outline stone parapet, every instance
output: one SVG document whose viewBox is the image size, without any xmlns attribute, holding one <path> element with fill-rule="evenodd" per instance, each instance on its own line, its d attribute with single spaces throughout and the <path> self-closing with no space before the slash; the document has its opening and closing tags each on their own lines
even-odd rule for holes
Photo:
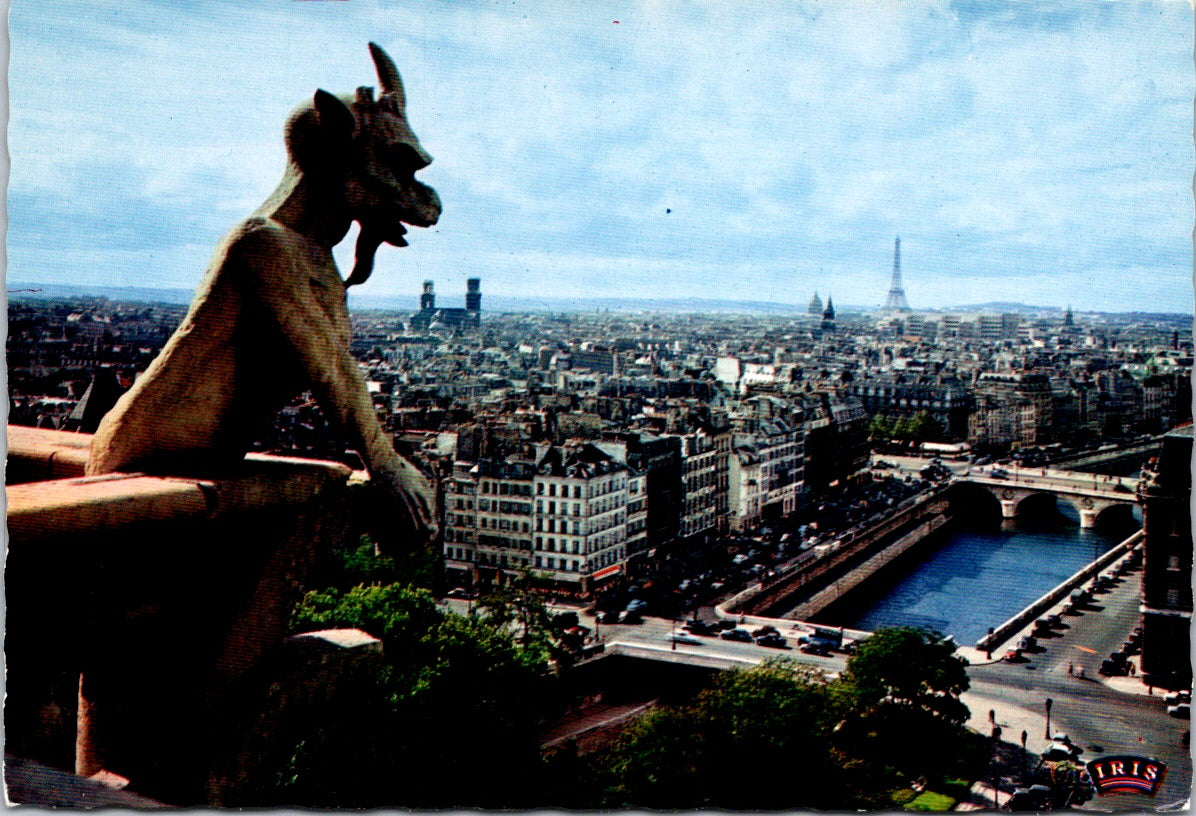
<svg viewBox="0 0 1196 816">
<path fill-rule="evenodd" d="M 82 477 L 89 435 L 10 427 L 8 472 L 7 657 L 6 746 L 8 753 L 89 776 L 103 770 L 130 779 L 130 790 L 170 804 L 202 804 L 209 770 L 233 735 L 224 703 L 242 680 L 283 637 L 315 552 L 340 540 L 349 529 L 349 469 L 336 463 L 254 455 L 220 478 L 201 479 L 131 474 Z"/>
</svg>

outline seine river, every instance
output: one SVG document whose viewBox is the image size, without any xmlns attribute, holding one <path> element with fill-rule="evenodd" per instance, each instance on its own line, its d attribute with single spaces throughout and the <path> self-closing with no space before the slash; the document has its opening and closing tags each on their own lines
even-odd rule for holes
<svg viewBox="0 0 1196 816">
<path fill-rule="evenodd" d="M 1049 520 L 1019 521 L 1016 527 L 961 530 L 944 536 L 941 545 L 928 542 L 815 618 L 826 623 L 871 631 L 883 626 L 912 625 L 927 627 L 952 636 L 961 644 L 972 645 L 990 628 L 1006 620 L 1131 534 L 1133 528 L 1118 530 L 1082 530 L 1074 521 L 1059 517 Z"/>
</svg>

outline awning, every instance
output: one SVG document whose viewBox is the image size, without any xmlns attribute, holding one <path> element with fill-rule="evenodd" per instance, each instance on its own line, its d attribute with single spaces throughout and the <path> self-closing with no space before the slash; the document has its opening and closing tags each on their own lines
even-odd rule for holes
<svg viewBox="0 0 1196 816">
<path fill-rule="evenodd" d="M 622 571 L 622 564 L 616 564 L 600 570 L 594 573 L 593 578 L 595 580 L 607 577 Z"/>
</svg>

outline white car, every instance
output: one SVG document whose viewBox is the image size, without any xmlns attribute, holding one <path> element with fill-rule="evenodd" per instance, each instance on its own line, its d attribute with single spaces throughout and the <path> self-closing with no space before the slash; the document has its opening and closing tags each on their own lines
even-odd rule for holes
<svg viewBox="0 0 1196 816">
<path fill-rule="evenodd" d="M 692 645 L 701 645 L 702 641 L 695 636 L 682 632 L 678 632 L 667 636 L 665 639 L 677 644 Z"/>
<path fill-rule="evenodd" d="M 1174 717 L 1184 719 L 1190 719 L 1190 703 L 1181 703 L 1168 706 L 1166 710 L 1168 715 Z"/>
<path fill-rule="evenodd" d="M 1190 699 L 1191 695 L 1190 691 L 1175 691 L 1166 693 L 1163 697 L 1163 701 L 1169 705 L 1173 705 L 1183 703 L 1190 703 Z"/>
</svg>

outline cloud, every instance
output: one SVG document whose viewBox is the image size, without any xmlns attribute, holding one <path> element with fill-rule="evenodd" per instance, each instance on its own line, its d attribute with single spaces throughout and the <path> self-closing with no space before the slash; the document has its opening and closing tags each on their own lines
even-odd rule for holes
<svg viewBox="0 0 1196 816">
<path fill-rule="evenodd" d="M 340 93 L 374 81 L 364 43 L 375 38 L 393 53 L 407 81 L 411 122 L 437 161 L 420 175 L 441 192 L 446 212 L 435 230 L 413 233 L 411 248 L 386 254 L 394 271 L 370 281 L 381 292 L 416 292 L 419 281 L 481 275 L 493 292 L 724 296 L 728 278 L 744 282 L 735 291 L 804 304 L 815 287 L 840 302 L 879 303 L 887 290 L 893 235 L 905 238 L 910 299 L 931 306 L 956 301 L 961 279 L 978 295 L 1004 291 L 1011 274 L 1056 282 L 1019 290 L 1053 307 L 1066 292 L 1079 309 L 1119 288 L 1135 308 L 1164 308 L 1190 289 L 1192 202 L 1192 9 L 1182 2 L 1053 4 L 864 1 L 687 5 L 652 2 L 590 3 L 565 10 L 540 2 L 411 5 L 363 0 L 355 3 L 17 4 L 11 18 L 12 269 L 52 282 L 103 274 L 104 260 L 86 248 L 119 246 L 123 264 L 152 261 L 164 285 L 193 287 L 215 239 L 270 192 L 282 169 L 281 125 L 290 110 L 320 86 Z"/>
</svg>

